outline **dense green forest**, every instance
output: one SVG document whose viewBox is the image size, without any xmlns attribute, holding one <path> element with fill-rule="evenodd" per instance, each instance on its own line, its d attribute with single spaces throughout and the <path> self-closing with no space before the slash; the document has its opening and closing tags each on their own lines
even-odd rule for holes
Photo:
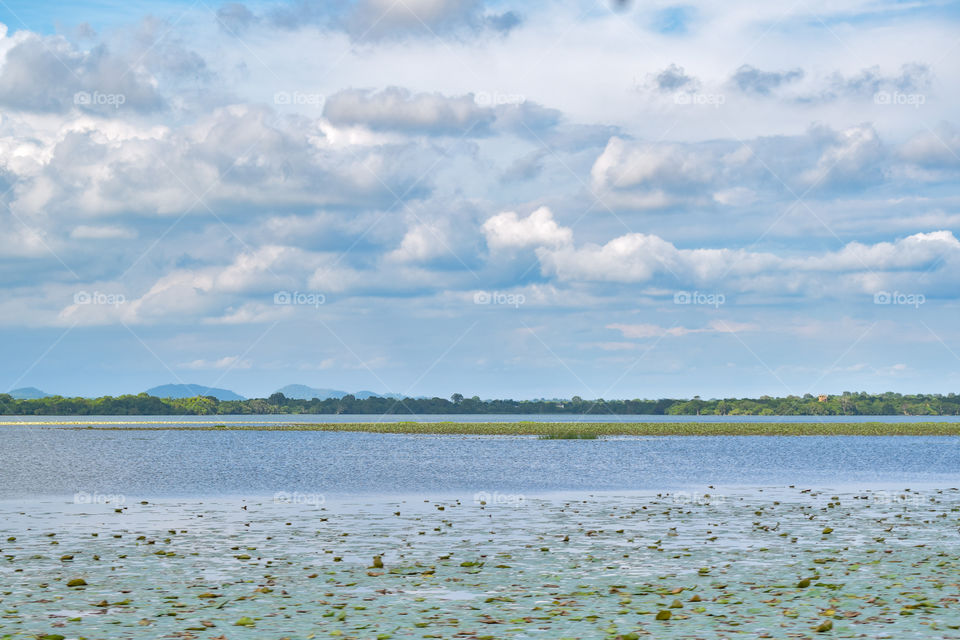
<svg viewBox="0 0 960 640">
<path fill-rule="evenodd" d="M 482 400 L 478 397 L 466 398 L 456 393 L 450 398 L 409 398 L 398 400 L 376 397 L 358 399 L 351 395 L 337 399 L 292 400 L 277 392 L 268 398 L 237 401 L 220 401 L 213 397 L 198 397 L 179 399 L 153 397 L 145 394 L 95 398 L 67 398 L 55 396 L 38 399 L 17 400 L 6 394 L 0 394 L 0 415 L 48 415 L 71 416 L 110 415 L 226 415 L 249 414 L 576 414 L 623 415 L 627 414 L 676 415 L 960 415 L 960 396 L 933 394 L 902 395 L 895 393 L 874 394 L 846 392 L 832 396 L 802 396 L 710 399 L 610 400 L 586 400 L 576 397 L 569 400 Z"/>
</svg>

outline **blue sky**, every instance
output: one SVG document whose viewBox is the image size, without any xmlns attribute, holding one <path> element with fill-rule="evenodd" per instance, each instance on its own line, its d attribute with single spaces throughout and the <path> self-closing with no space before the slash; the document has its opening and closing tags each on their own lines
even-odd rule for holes
<svg viewBox="0 0 960 640">
<path fill-rule="evenodd" d="M 195 382 L 263 396 L 288 383 L 420 395 L 504 397 L 656 397 L 778 395 L 857 390 L 955 392 L 960 386 L 960 270 L 959 17 L 954 4 L 844 0 L 761 6 L 749 2 L 529 3 L 435 0 L 311 2 L 6 2 L 0 3 L 0 228 L 1 388 L 32 386 L 67 395 L 119 394 L 170 382 Z"/>
</svg>

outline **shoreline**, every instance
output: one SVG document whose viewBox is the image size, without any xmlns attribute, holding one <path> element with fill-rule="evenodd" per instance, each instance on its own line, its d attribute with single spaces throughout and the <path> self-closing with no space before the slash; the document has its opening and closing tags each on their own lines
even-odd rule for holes
<svg viewBox="0 0 960 640">
<path fill-rule="evenodd" d="M 927 422 L 905 423 L 866 422 L 862 423 L 754 423 L 699 422 L 693 423 L 663 423 L 521 422 L 456 422 L 276 423 L 247 424 L 241 423 L 219 423 L 107 422 L 62 421 L 43 423 L 13 423 L 17 425 L 46 426 L 62 425 L 79 430 L 144 431 L 155 430 L 200 431 L 312 431 L 431 435 L 524 436 L 537 436 L 554 439 L 591 439 L 608 436 L 912 436 L 960 436 L 960 423 Z"/>
</svg>

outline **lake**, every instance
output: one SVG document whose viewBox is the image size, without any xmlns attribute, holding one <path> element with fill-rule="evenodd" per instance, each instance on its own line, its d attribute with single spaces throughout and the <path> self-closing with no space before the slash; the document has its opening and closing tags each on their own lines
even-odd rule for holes
<svg viewBox="0 0 960 640">
<path fill-rule="evenodd" d="M 960 448 L 955 437 L 619 437 L 596 440 L 540 440 L 532 437 L 426 435 L 307 431 L 89 430 L 22 424 L 0 428 L 0 565 L 4 586 L 1 638 L 262 638 L 570 638 L 813 637 L 819 631 L 837 637 L 954 638 L 960 622 L 955 584 L 960 568 Z"/>
</svg>

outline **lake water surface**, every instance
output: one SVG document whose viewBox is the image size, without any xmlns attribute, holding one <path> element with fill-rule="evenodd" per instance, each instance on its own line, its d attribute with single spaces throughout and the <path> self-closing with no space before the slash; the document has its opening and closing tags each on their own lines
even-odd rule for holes
<svg viewBox="0 0 960 640">
<path fill-rule="evenodd" d="M 719 486 L 877 486 L 885 484 L 913 484 L 960 485 L 960 442 L 956 437 L 856 436 L 809 437 L 739 436 L 681 437 L 621 437 L 592 440 L 542 440 L 532 437 L 430 435 L 305 431 L 260 431 L 90 430 L 20 425 L 0 427 L 0 498 L 67 495 L 80 491 L 125 495 L 130 498 L 176 496 L 263 496 L 278 492 L 306 492 L 325 495 L 471 494 L 482 491 L 532 492 L 665 490 Z"/>
<path fill-rule="evenodd" d="M 877 416 L 861 415 L 839 416 L 759 416 L 755 415 L 729 416 L 662 415 L 614 415 L 599 412 L 579 415 L 567 414 L 423 414 L 401 415 L 359 414 L 276 414 L 254 415 L 168 416 L 0 416 L 0 423 L 51 423 L 92 422 L 124 423 L 157 422 L 174 424 L 184 423 L 239 424 L 328 423 L 347 424 L 353 423 L 436 422 L 599 422 L 655 423 L 683 423 L 706 422 L 729 423 L 851 423 L 874 422 L 890 423 L 943 422 L 960 422 L 960 416 L 903 416 L 889 415 Z"/>
<path fill-rule="evenodd" d="M 960 569 L 960 439 L 953 437 L 622 437 L 594 440 L 541 440 L 531 437 L 428 435 L 306 431 L 91 430 L 33 424 L 0 426 L 0 578 L 4 586 L 0 638 L 31 640 L 38 637 L 152 639 L 161 637 L 255 639 L 264 637 L 421 638 L 630 638 L 819 637 L 826 624 L 831 636 L 909 639 L 956 638 L 960 623 L 956 576 Z"/>
</svg>

